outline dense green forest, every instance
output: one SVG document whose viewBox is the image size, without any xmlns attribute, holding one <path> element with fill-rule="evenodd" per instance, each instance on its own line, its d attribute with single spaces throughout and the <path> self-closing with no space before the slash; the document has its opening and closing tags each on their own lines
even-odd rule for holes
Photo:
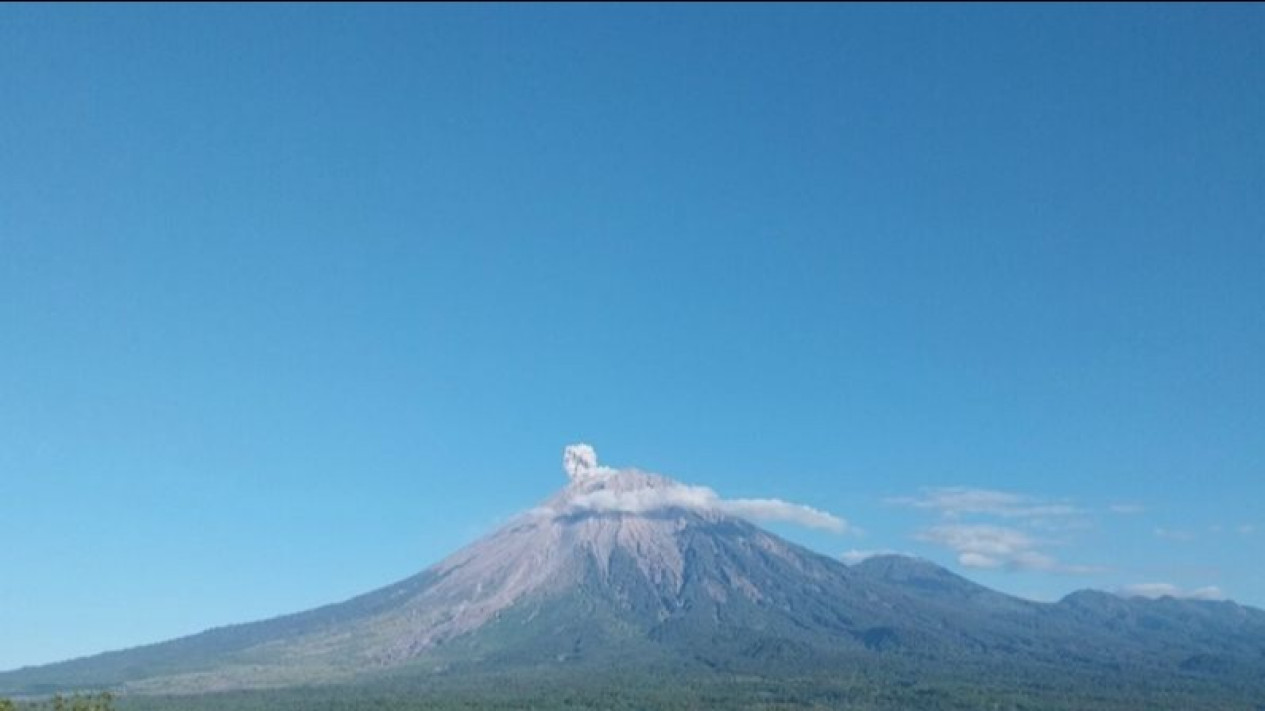
<svg viewBox="0 0 1265 711">
<path fill-rule="evenodd" d="M 21 709 L 28 711 L 115 711 L 115 696 L 106 690 L 95 694 L 76 694 L 69 696 L 58 694 L 44 700 L 36 702 L 29 702 L 19 705 L 8 699 L 0 699 L 0 711 L 14 711 Z"/>
<path fill-rule="evenodd" d="M 914 709 L 933 711 L 992 709 L 999 711 L 1122 711 L 1138 709 L 1213 709 L 1231 711 L 1265 711 L 1265 700 L 1245 701 L 1243 690 L 1188 682 L 1144 685 L 1099 680 L 1075 685 L 1068 680 L 1000 679 L 987 683 L 846 673 L 774 679 L 752 676 L 683 677 L 605 674 L 571 678 L 508 674 L 424 684 L 408 679 L 382 680 L 366 685 L 327 686 L 175 696 L 80 695 L 14 703 L 0 700 L 0 711 L 421 711 L 527 709 L 547 710 L 718 709 L 853 709 L 859 711 Z"/>
</svg>

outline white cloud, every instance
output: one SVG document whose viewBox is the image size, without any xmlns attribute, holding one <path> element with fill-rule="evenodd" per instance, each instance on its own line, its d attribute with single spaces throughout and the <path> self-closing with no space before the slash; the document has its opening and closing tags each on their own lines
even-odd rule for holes
<svg viewBox="0 0 1265 711">
<path fill-rule="evenodd" d="M 1063 542 L 1036 538 L 1037 532 L 1060 532 L 1065 535 L 1072 531 L 1093 528 L 1090 512 L 1066 500 L 1047 499 L 1016 492 L 966 487 L 923 488 L 917 496 L 892 498 L 888 502 L 928 512 L 938 516 L 940 523 L 915 534 L 916 539 L 949 549 L 956 554 L 958 564 L 969 568 L 1014 571 L 1034 571 L 1063 574 L 1088 574 L 1102 572 L 1103 568 L 1065 563 L 1044 550 L 1047 546 Z"/>
<path fill-rule="evenodd" d="M 787 502 L 780 499 L 747 499 L 719 500 L 715 503 L 720 510 L 741 517 L 769 521 L 781 521 L 841 533 L 849 529 L 848 523 L 841 518 L 809 506 Z"/>
<path fill-rule="evenodd" d="M 1000 559 L 979 553 L 971 552 L 964 552 L 959 554 L 958 560 L 960 564 L 966 567 L 981 569 L 993 569 L 1001 567 L 1003 563 Z"/>
<path fill-rule="evenodd" d="M 1242 524 L 1236 528 L 1237 532 L 1242 535 L 1251 535 L 1257 530 L 1255 524 Z"/>
<path fill-rule="evenodd" d="M 747 519 L 788 523 L 839 533 L 854 531 L 844 519 L 819 509 L 774 498 L 738 499 L 723 499 L 711 488 L 681 484 L 664 478 L 653 484 L 630 489 L 618 488 L 599 488 L 579 493 L 569 498 L 570 506 L 581 509 L 639 514 L 670 508 L 714 511 Z M 573 482 L 577 483 L 596 478 L 619 475 L 619 470 L 598 466 L 596 454 L 589 445 L 570 445 L 564 453 L 564 468 Z"/>
<path fill-rule="evenodd" d="M 1066 502 L 1052 502 L 1013 492 L 963 487 L 924 488 L 920 496 L 892 498 L 889 502 L 919 509 L 935 511 L 948 518 L 957 518 L 972 514 L 989 515 L 1009 519 L 1038 519 L 1067 517 L 1082 514 L 1081 510 Z"/>
<path fill-rule="evenodd" d="M 719 498 L 712 490 L 705 487 L 681 485 L 670 485 L 658 487 L 646 487 L 629 490 L 600 489 L 576 495 L 570 499 L 570 504 L 576 508 L 600 511 L 639 514 L 667 508 L 710 509 Z"/>
<path fill-rule="evenodd" d="M 1132 515 L 1142 513 L 1146 511 L 1146 507 L 1142 504 L 1127 502 L 1110 504 L 1109 509 L 1112 513 L 1124 515 Z"/>
<path fill-rule="evenodd" d="M 1019 551 L 1031 549 L 1036 543 L 1025 533 L 1015 529 L 986 524 L 947 524 L 933 527 L 919 534 L 919 540 L 943 545 L 960 552 L 992 557 L 1008 557 Z"/>
<path fill-rule="evenodd" d="M 1221 600 L 1225 597 L 1222 591 L 1216 586 L 1208 586 L 1190 590 L 1186 590 L 1169 583 L 1140 583 L 1119 587 L 1114 592 L 1118 595 L 1124 597 L 1141 597 L 1155 599 L 1166 597 L 1181 599 L 1204 600 Z"/>
<path fill-rule="evenodd" d="M 983 569 L 1003 569 L 1013 571 L 1036 571 L 1069 574 L 1089 574 L 1101 571 L 1097 567 L 1066 564 L 1037 549 L 1042 542 L 1017 529 L 989 524 L 969 524 L 954 523 L 934 526 L 923 531 L 915 536 L 919 540 L 948 548 L 958 554 L 958 563 L 965 567 Z"/>
<path fill-rule="evenodd" d="M 845 563 L 849 565 L 854 565 L 873 557 L 887 555 L 901 555 L 901 553 L 892 549 L 862 550 L 852 549 L 840 554 L 839 558 Z"/>
</svg>

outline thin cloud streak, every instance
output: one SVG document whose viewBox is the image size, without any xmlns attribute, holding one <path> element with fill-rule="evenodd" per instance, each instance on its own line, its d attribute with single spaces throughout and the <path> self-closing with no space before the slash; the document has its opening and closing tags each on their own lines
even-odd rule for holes
<svg viewBox="0 0 1265 711">
<path fill-rule="evenodd" d="M 1082 510 L 1066 502 L 1050 502 L 1019 493 L 964 487 L 923 488 L 919 496 L 889 498 L 886 502 L 919 509 L 934 511 L 948 518 L 957 518 L 968 515 L 989 515 L 1007 519 L 1034 519 L 1067 517 L 1083 514 Z"/>
<path fill-rule="evenodd" d="M 840 560 L 849 565 L 854 565 L 874 557 L 889 555 L 907 555 L 898 551 L 890 549 L 866 550 L 851 549 L 839 555 Z"/>
<path fill-rule="evenodd" d="M 1170 583 L 1139 583 L 1116 588 L 1114 593 L 1122 597 L 1140 597 L 1152 599 L 1167 597 L 1178 599 L 1203 600 L 1225 600 L 1225 594 L 1217 586 L 1206 586 L 1190 590 L 1186 590 Z"/>
</svg>

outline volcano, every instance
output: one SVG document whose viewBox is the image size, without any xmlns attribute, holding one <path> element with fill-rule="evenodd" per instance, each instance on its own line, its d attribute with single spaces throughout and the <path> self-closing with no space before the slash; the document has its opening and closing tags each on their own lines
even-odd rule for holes
<svg viewBox="0 0 1265 711">
<path fill-rule="evenodd" d="M 1245 698 L 1265 692 L 1265 612 L 1226 601 L 1128 599 L 1086 590 L 1054 603 L 1030 602 L 987 589 L 922 559 L 877 556 L 852 567 L 789 542 L 754 524 L 745 514 L 756 510 L 779 511 L 830 527 L 844 524 L 820 511 L 776 501 L 725 501 L 709 490 L 645 472 L 601 467 L 591 447 L 568 447 L 563 460 L 570 482 L 561 492 L 412 578 L 340 603 L 280 618 L 211 630 L 172 641 L 0 674 L 0 694 L 23 695 L 105 688 L 140 695 L 352 683 L 394 674 L 425 680 L 508 670 L 583 674 L 616 666 L 626 671 L 671 669 L 675 674 L 789 676 L 837 674 L 841 670 L 900 670 L 902 674 L 988 680 L 992 678 L 1081 681 L 1111 679 L 1141 685 L 1181 682 L 1185 688 L 1231 690 Z"/>
</svg>

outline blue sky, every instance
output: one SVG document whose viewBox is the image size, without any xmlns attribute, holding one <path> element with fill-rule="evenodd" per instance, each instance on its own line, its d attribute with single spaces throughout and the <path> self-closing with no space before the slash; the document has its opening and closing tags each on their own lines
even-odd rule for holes
<svg viewBox="0 0 1265 711">
<path fill-rule="evenodd" d="M 3 6 L 0 24 L 0 669 L 117 648 L 332 602 L 412 574 L 563 486 L 562 446 L 587 440 L 610 465 L 636 465 L 735 497 L 779 497 L 846 518 L 845 534 L 777 524 L 775 530 L 829 555 L 889 549 L 923 555 L 994 587 L 1042 600 L 1079 588 L 1158 585 L 1265 606 L 1265 368 L 1265 10 L 1256 6 L 310 7 Z"/>
</svg>

